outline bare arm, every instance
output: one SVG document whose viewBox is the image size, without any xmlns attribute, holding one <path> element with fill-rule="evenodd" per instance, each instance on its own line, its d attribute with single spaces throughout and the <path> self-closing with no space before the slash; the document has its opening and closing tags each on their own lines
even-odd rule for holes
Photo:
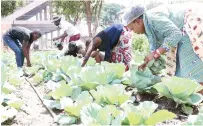
<svg viewBox="0 0 203 126">
<path fill-rule="evenodd" d="M 61 42 L 64 42 L 65 39 L 68 35 L 65 31 L 64 34 L 61 38 Z"/>
<path fill-rule="evenodd" d="M 30 67 L 31 67 L 31 65 L 29 53 L 30 47 L 32 45 L 27 42 L 23 42 L 22 48 L 23 52 L 24 55 L 27 61 L 27 66 Z"/>
<path fill-rule="evenodd" d="M 167 51 L 165 48 L 161 47 L 159 48 L 156 50 L 155 49 L 156 54 L 155 53 L 151 53 L 145 57 L 144 62 L 143 64 L 139 66 L 139 70 L 140 69 L 144 70 L 148 63 L 150 61 L 156 57 L 154 55 L 157 55 L 157 58 L 161 55 L 166 53 Z"/>
<path fill-rule="evenodd" d="M 166 53 L 167 52 L 165 48 L 159 47 L 161 48 L 156 49 L 160 52 L 161 55 Z"/>
<path fill-rule="evenodd" d="M 94 38 L 92 42 L 90 44 L 85 55 L 81 66 L 83 67 L 83 65 L 84 67 L 87 62 L 93 50 L 95 50 L 97 46 L 98 47 L 101 43 L 102 42 L 101 39 L 99 37 L 95 37 L 97 38 Z"/>
<path fill-rule="evenodd" d="M 158 54 L 158 57 L 163 54 L 167 52 L 167 50 L 171 48 L 172 47 L 177 47 L 178 43 L 180 42 L 182 37 L 182 33 L 180 29 L 169 19 L 166 17 L 162 15 L 161 16 L 153 17 L 152 20 L 152 24 L 154 32 L 155 31 L 164 37 L 164 40 L 162 45 L 158 49 L 154 48 L 155 52 L 148 54 L 145 58 L 145 63 L 141 65 L 141 68 L 145 68 L 147 63 L 153 59 L 155 54 L 155 58 Z M 153 25 L 154 24 L 163 24 L 161 25 Z"/>
<path fill-rule="evenodd" d="M 27 45 L 27 51 L 29 59 L 30 61 L 30 50 L 31 44 L 29 42 Z"/>
<path fill-rule="evenodd" d="M 52 40 L 55 41 L 61 39 L 61 42 L 63 42 L 66 36 L 67 38 L 68 35 L 65 31 L 63 34 L 58 37 L 57 37 Z"/>
</svg>

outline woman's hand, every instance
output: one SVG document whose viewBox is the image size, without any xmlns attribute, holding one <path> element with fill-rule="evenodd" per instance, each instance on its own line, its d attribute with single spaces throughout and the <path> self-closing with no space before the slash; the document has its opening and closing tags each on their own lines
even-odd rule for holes
<svg viewBox="0 0 203 126">
<path fill-rule="evenodd" d="M 89 58 L 90 57 L 84 56 L 83 59 L 81 67 L 84 67 L 87 62 Z"/>
<path fill-rule="evenodd" d="M 144 61 L 148 63 L 149 62 L 154 59 L 158 59 L 161 55 L 161 54 L 158 48 L 157 50 L 156 50 L 149 54 L 145 57 Z"/>
<path fill-rule="evenodd" d="M 137 68 L 140 70 L 144 70 L 147 65 L 150 61 L 154 59 L 158 59 L 161 55 L 167 52 L 165 48 L 160 47 L 160 48 L 157 49 L 151 53 L 146 56 L 144 60 L 145 62 Z"/>
<path fill-rule="evenodd" d="M 153 52 L 149 54 L 145 57 L 144 61 L 147 63 L 154 59 L 154 53 Z"/>
<path fill-rule="evenodd" d="M 144 70 L 149 62 L 154 59 L 158 59 L 160 57 L 160 53 L 159 52 L 158 54 L 156 49 L 155 51 L 147 55 L 144 60 L 144 63 L 139 66 L 138 69 L 140 70 Z"/>
<path fill-rule="evenodd" d="M 148 62 L 144 62 L 144 63 L 139 66 L 138 67 L 139 72 L 140 71 L 144 71 L 146 67 Z"/>
</svg>

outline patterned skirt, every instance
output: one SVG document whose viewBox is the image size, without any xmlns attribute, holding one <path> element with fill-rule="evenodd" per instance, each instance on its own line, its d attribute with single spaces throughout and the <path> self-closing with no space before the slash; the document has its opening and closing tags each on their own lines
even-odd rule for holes
<svg viewBox="0 0 203 126">
<path fill-rule="evenodd" d="M 203 63 L 203 10 L 197 9 L 188 9 L 185 13 L 184 23 L 184 27 L 182 31 L 184 36 L 184 34 L 186 34 L 188 35 L 194 52 L 201 60 Z M 177 68 L 176 67 L 176 58 L 177 48 L 171 48 L 167 54 L 166 73 L 170 76 L 174 76 L 176 72 Z"/>
</svg>

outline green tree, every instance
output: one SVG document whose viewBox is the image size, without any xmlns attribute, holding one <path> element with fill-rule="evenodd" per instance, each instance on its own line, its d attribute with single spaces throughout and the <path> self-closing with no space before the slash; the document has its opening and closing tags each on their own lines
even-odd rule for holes
<svg viewBox="0 0 203 126">
<path fill-rule="evenodd" d="M 91 37 L 96 35 L 96 31 L 98 26 L 99 26 L 100 17 L 103 3 L 103 0 L 93 0 L 89 1 L 84 1 L 84 3 L 86 15 L 87 22 L 89 35 Z M 91 25 L 92 27 L 92 23 L 93 25 L 94 26 L 92 30 L 92 28 Z M 95 23 L 93 24 L 92 22 L 93 22 Z"/>
<path fill-rule="evenodd" d="M 102 21 L 104 25 L 106 25 L 110 23 L 114 22 L 115 18 L 116 20 L 117 14 L 117 13 L 123 9 L 125 7 L 123 6 L 118 4 L 112 3 L 108 4 L 104 4 L 102 11 L 101 18 Z"/>
<path fill-rule="evenodd" d="M 75 25 L 76 25 L 77 22 L 79 18 L 84 11 L 82 10 L 84 10 L 83 3 L 82 1 L 65 1 L 61 0 L 59 1 L 54 1 L 53 4 L 56 9 L 55 10 L 57 14 L 61 14 L 65 16 L 69 21 Z"/>
<path fill-rule="evenodd" d="M 15 1 L 11 0 L 13 1 L 3 0 L 1 2 L 1 16 L 5 17 L 6 16 L 13 13 L 15 10 L 16 9 L 19 7 L 21 7 L 23 5 L 23 1 L 21 0 Z"/>
<path fill-rule="evenodd" d="M 58 1 L 54 1 L 53 4 L 56 9 L 56 13 L 60 14 L 65 15 L 67 19 L 75 25 L 79 17 L 82 17 L 84 15 L 87 21 L 87 23 L 89 35 L 91 38 L 94 34 L 95 35 L 96 30 L 99 24 L 100 15 L 101 13 L 101 9 L 103 4 L 103 0 L 97 0 L 79 1 L 66 1 L 60 0 Z M 93 28 L 92 26 L 93 24 Z"/>
</svg>

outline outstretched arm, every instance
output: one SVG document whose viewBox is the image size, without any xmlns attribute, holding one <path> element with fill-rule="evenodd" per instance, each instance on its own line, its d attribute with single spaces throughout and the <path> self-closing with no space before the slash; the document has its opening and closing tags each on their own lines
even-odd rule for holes
<svg viewBox="0 0 203 126">
<path fill-rule="evenodd" d="M 156 32 L 163 36 L 164 37 L 164 41 L 163 41 L 162 45 L 153 52 L 149 54 L 145 57 L 145 64 L 146 64 L 153 59 L 157 57 L 157 58 L 161 55 L 165 53 L 172 47 L 177 47 L 178 43 L 180 42 L 182 37 L 182 33 L 180 29 L 167 17 L 163 15 L 157 15 L 152 17 L 151 16 L 152 24 L 152 29 Z"/>
<path fill-rule="evenodd" d="M 100 45 L 102 41 L 101 41 L 100 37 L 95 37 L 91 43 L 90 44 L 85 55 L 81 66 L 83 67 L 83 65 L 84 67 L 87 62 L 93 50 L 95 50 L 97 46 L 98 47 Z"/>
<path fill-rule="evenodd" d="M 61 39 L 61 42 L 63 42 L 66 36 L 67 38 L 68 35 L 65 31 L 63 34 L 58 37 L 57 37 L 52 40 L 55 41 Z"/>
<path fill-rule="evenodd" d="M 29 53 L 31 44 L 30 44 L 27 42 L 23 42 L 22 48 L 23 52 L 24 55 L 27 61 L 27 66 L 30 67 L 31 67 L 30 56 L 30 54 Z"/>
</svg>

